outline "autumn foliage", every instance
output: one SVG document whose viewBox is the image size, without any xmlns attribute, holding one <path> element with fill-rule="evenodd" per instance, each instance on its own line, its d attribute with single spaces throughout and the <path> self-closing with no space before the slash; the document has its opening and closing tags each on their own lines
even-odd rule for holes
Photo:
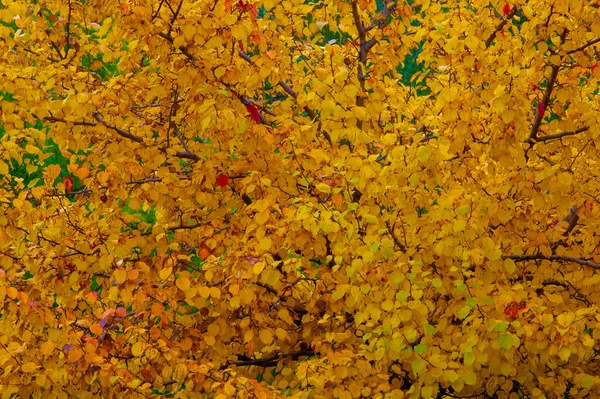
<svg viewBox="0 0 600 399">
<path fill-rule="evenodd" d="M 0 393 L 3 398 L 29 397 L 328 398 L 521 398 L 598 397 L 600 393 L 600 281 L 598 143 L 600 120 L 600 5 L 592 0 L 246 0 L 0 0 Z"/>
</svg>

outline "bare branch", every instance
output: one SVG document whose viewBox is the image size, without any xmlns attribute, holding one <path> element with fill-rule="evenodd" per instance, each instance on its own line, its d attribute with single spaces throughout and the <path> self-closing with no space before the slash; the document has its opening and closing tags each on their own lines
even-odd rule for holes
<svg viewBox="0 0 600 399">
<path fill-rule="evenodd" d="M 283 89 L 283 90 L 295 99 L 297 99 L 298 94 L 289 86 L 282 80 L 281 79 L 278 83 Z"/>
<path fill-rule="evenodd" d="M 139 143 L 143 143 L 143 138 L 140 137 L 132 133 L 118 127 L 114 125 L 112 125 L 103 120 L 103 119 L 98 112 L 94 112 L 92 116 L 99 122 L 105 126 L 106 127 L 113 130 L 118 134 L 123 137 L 128 139 Z"/>
<path fill-rule="evenodd" d="M 247 62 L 252 65 L 254 65 L 254 63 L 250 57 L 245 53 L 242 51 L 238 49 L 237 52 L 239 56 Z"/>
<path fill-rule="evenodd" d="M 188 159 L 196 161 L 200 161 L 201 159 L 199 156 L 194 153 L 186 151 L 177 151 L 176 154 L 177 157 L 181 158 Z"/>
<path fill-rule="evenodd" d="M 485 47 L 488 48 L 494 40 L 498 32 L 502 31 L 507 23 L 512 19 L 518 10 L 518 8 L 514 8 L 507 14 L 505 19 L 501 22 L 490 36 L 486 39 L 485 43 Z"/>
<path fill-rule="evenodd" d="M 545 92 L 543 96 L 542 102 L 545 110 L 547 108 L 550 98 L 560 67 L 560 65 L 554 65 L 551 72 Z M 533 124 L 531 128 L 528 140 L 535 140 L 543 119 L 544 113 L 540 112 L 536 110 L 536 116 L 534 120 Z"/>
<path fill-rule="evenodd" d="M 600 42 L 600 36 L 589 41 L 583 45 L 579 47 L 574 49 L 567 52 L 569 55 L 579 51 L 581 51 L 595 44 Z"/>
<path fill-rule="evenodd" d="M 98 123 L 97 122 L 87 121 L 68 121 L 62 118 L 60 118 L 49 116 L 51 117 L 44 117 L 43 119 L 46 121 L 50 122 L 71 123 L 75 126 L 88 126 L 93 127 L 98 125 Z"/>
<path fill-rule="evenodd" d="M 355 25 L 356 27 L 361 41 L 365 41 L 366 37 L 366 32 L 361 20 L 360 17 L 358 9 L 358 2 L 354 0 L 353 2 L 352 0 L 352 12 L 354 20 Z"/>
<path fill-rule="evenodd" d="M 301 357 L 306 356 L 313 356 L 319 354 L 312 350 L 301 350 L 299 351 L 287 354 L 281 354 L 269 357 L 258 359 L 252 359 L 242 355 L 238 355 L 238 359 L 244 359 L 233 362 L 229 362 L 220 367 L 221 370 L 228 368 L 230 366 L 252 366 L 271 367 L 276 366 L 279 361 L 285 358 L 291 357 L 293 360 L 297 360 Z"/>
<path fill-rule="evenodd" d="M 545 136 L 533 139 L 538 142 L 553 140 L 558 139 L 569 136 L 576 135 L 578 134 L 589 130 L 589 126 L 585 126 L 574 131 L 567 131 L 555 134 Z"/>
<path fill-rule="evenodd" d="M 556 65 L 553 65 L 546 89 L 544 93 L 542 102 L 544 111 L 548 108 L 548 106 L 556 81 L 557 76 L 560 68 L 560 64 Z M 531 143 L 537 139 L 537 135 L 542 121 L 544 116 L 544 112 L 539 112 L 539 108 L 536 112 L 536 116 L 534 121 L 527 141 Z M 568 30 L 565 28 L 560 35 L 561 43 L 564 44 Z"/>
<path fill-rule="evenodd" d="M 575 263 L 581 265 L 590 267 L 596 269 L 600 269 L 600 264 L 594 263 L 588 260 L 567 256 L 553 255 L 547 256 L 540 254 L 534 255 L 509 255 L 501 257 L 504 259 L 511 259 L 516 262 L 532 261 L 537 260 L 545 260 L 563 262 L 568 262 Z"/>
<path fill-rule="evenodd" d="M 536 152 L 537 157 L 545 161 L 551 166 L 557 165 L 555 164 L 557 163 L 551 160 L 545 156 L 541 154 L 537 153 Z"/>
</svg>

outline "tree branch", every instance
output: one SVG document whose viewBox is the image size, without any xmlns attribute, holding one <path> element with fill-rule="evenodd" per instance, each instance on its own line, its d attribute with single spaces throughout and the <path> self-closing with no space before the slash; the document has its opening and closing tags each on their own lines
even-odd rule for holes
<svg viewBox="0 0 600 399">
<path fill-rule="evenodd" d="M 539 142 L 552 140 L 557 139 L 564 137 L 575 135 L 589 130 L 589 126 L 585 126 L 574 131 L 567 131 L 550 135 L 545 136 L 537 138 L 534 138 L 535 141 Z"/>
<path fill-rule="evenodd" d="M 508 14 L 505 19 L 501 22 L 490 36 L 486 39 L 485 43 L 485 47 L 488 48 L 494 40 L 498 32 L 502 31 L 505 26 L 514 16 L 518 10 L 517 8 L 513 8 Z"/>
<path fill-rule="evenodd" d="M 118 134 L 123 137 L 128 139 L 139 143 L 143 143 L 143 138 L 140 137 L 132 133 L 118 127 L 110 124 L 103 120 L 103 119 L 98 112 L 94 112 L 92 116 L 99 122 L 108 128 L 114 130 Z"/>
<path fill-rule="evenodd" d="M 189 59 L 194 62 L 198 61 L 199 59 L 188 51 L 186 47 L 182 45 L 179 47 L 179 51 L 183 54 Z M 160 32 L 158 35 L 168 41 L 172 44 L 174 43 L 174 39 L 171 35 Z M 273 126 L 271 122 L 267 120 L 261 112 L 259 112 L 260 120 L 261 118 L 261 123 L 269 126 Z M 241 102 L 245 105 L 251 104 L 252 102 L 244 96 L 238 96 Z M 246 54 L 246 57 L 251 61 L 250 59 Z M 230 87 L 227 85 L 228 89 Z M 239 55 L 239 49 L 238 52 Z"/>
<path fill-rule="evenodd" d="M 240 358 L 245 359 L 232 362 L 228 362 L 220 367 L 221 370 L 228 368 L 230 366 L 253 366 L 272 367 L 276 365 L 280 360 L 285 358 L 290 357 L 294 360 L 298 360 L 300 357 L 307 356 L 313 356 L 319 354 L 312 350 L 302 350 L 287 354 L 281 354 L 265 358 L 259 359 L 251 359 L 246 356 L 238 355 L 238 359 Z"/>
<path fill-rule="evenodd" d="M 177 49 L 189 59 L 194 62 L 199 61 L 198 57 L 195 56 L 189 52 L 185 46 L 182 45 Z M 158 35 L 168 41 L 172 44 L 174 43 L 174 39 L 170 34 L 166 34 L 161 32 Z"/>
<path fill-rule="evenodd" d="M 547 109 L 560 67 L 560 64 L 556 65 L 553 65 L 546 89 L 544 93 L 542 102 L 543 106 L 543 111 Z M 544 112 L 539 112 L 539 107 L 536 111 L 536 116 L 531 129 L 529 136 L 527 140 L 532 144 L 532 141 L 535 141 L 544 116 Z M 561 43 L 564 44 L 568 29 L 564 28 L 560 36 Z"/>
<path fill-rule="evenodd" d="M 49 117 L 44 117 L 43 120 L 50 122 L 71 123 L 75 126 L 85 126 L 94 127 L 98 125 L 98 123 L 97 122 L 87 121 L 68 121 L 62 118 L 59 118 L 51 116 Z"/>
<path fill-rule="evenodd" d="M 548 81 L 548 84 L 544 93 L 542 102 L 545 110 L 547 108 L 550 98 L 560 67 L 560 65 L 553 65 L 552 68 L 551 74 Z M 528 139 L 530 141 L 535 141 L 545 113 L 540 112 L 536 109 L 536 116 L 532 125 Z"/>
<path fill-rule="evenodd" d="M 297 100 L 298 95 L 296 91 L 294 90 L 282 80 L 277 83 L 281 88 L 295 100 Z M 244 60 L 251 65 L 256 65 L 253 61 L 250 56 L 249 56 L 244 52 L 238 49 L 237 52 L 240 57 Z M 318 118 L 315 112 L 307 106 L 304 106 L 304 109 L 307 113 L 310 119 L 313 120 L 318 119 Z"/>
<path fill-rule="evenodd" d="M 201 159 L 199 156 L 192 152 L 186 151 L 177 151 L 175 155 L 179 158 L 189 159 L 195 161 L 200 161 Z"/>
<path fill-rule="evenodd" d="M 547 256 L 540 254 L 535 255 L 510 255 L 502 256 L 503 259 L 511 259 L 516 262 L 520 262 L 536 260 L 544 260 L 575 263 L 581 265 L 590 267 L 594 269 L 600 269 L 600 264 L 594 263 L 588 260 L 567 256 L 553 255 Z"/>
<path fill-rule="evenodd" d="M 600 42 L 600 36 L 591 40 L 579 47 L 574 49 L 567 52 L 569 55 L 579 51 L 581 51 L 587 48 L 588 47 Z"/>
<path fill-rule="evenodd" d="M 118 127 L 111 125 L 106 122 L 100 117 L 99 113 L 94 113 L 94 118 L 99 122 L 108 128 L 115 130 L 117 133 L 123 137 L 139 143 L 143 143 L 143 139 L 140 137 L 132 133 Z M 60 118 L 52 117 L 45 117 L 44 120 L 50 122 L 71 123 L 76 126 L 86 126 L 93 127 L 98 126 L 98 122 L 80 121 L 68 121 L 64 119 Z M 195 161 L 199 161 L 202 159 L 200 157 L 186 148 L 186 151 L 177 151 L 175 155 L 179 158 L 189 159 Z M 176 134 L 178 131 L 175 126 Z M 66 195 L 73 194 L 74 193 L 70 193 Z"/>
<path fill-rule="evenodd" d="M 361 20 L 360 17 L 358 9 L 358 1 L 354 0 L 352 2 L 352 12 L 354 20 L 355 25 L 357 29 L 359 36 L 360 41 L 365 41 L 366 37 L 366 32 Z"/>
</svg>

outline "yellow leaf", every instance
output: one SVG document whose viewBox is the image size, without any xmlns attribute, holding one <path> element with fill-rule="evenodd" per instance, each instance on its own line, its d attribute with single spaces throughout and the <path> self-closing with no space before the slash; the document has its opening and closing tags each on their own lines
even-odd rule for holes
<svg viewBox="0 0 600 399">
<path fill-rule="evenodd" d="M 31 373 L 37 369 L 39 368 L 39 366 L 32 362 L 28 362 L 24 364 L 23 364 L 21 368 L 22 371 L 26 373 Z"/>
<path fill-rule="evenodd" d="M 587 334 L 584 334 L 582 338 L 582 342 L 584 345 L 585 346 L 590 348 L 593 347 L 595 342 L 594 339 Z"/>
<path fill-rule="evenodd" d="M 144 351 L 145 347 L 145 343 L 139 341 L 132 345 L 131 352 L 133 356 L 138 357 L 142 355 Z"/>
<path fill-rule="evenodd" d="M 171 267 L 160 269 L 159 276 L 161 280 L 165 280 L 171 276 L 173 268 Z"/>
<path fill-rule="evenodd" d="M 253 270 L 252 268 L 254 274 L 258 275 L 263 271 L 265 267 L 265 263 L 261 261 L 259 261 L 253 266 Z"/>
<path fill-rule="evenodd" d="M 55 343 L 51 341 L 47 341 L 41 345 L 40 350 L 43 355 L 50 355 L 54 350 L 56 346 L 56 344 Z"/>
<path fill-rule="evenodd" d="M 559 350 L 558 355 L 560 358 L 562 360 L 566 362 L 569 358 L 571 354 L 571 352 L 569 348 L 568 347 L 564 347 Z"/>
<path fill-rule="evenodd" d="M 475 385 L 477 381 L 477 377 L 475 373 L 471 370 L 467 370 L 463 375 L 463 379 L 466 385 Z"/>
<path fill-rule="evenodd" d="M 199 294 L 202 298 L 207 298 L 210 296 L 211 292 L 211 288 L 206 286 L 202 286 L 198 288 L 198 292 Z"/>
<path fill-rule="evenodd" d="M 448 370 L 444 371 L 443 375 L 447 381 L 452 382 L 450 383 L 457 381 L 459 377 L 457 373 L 453 370 Z"/>
<path fill-rule="evenodd" d="M 328 184 L 324 183 L 320 183 L 316 185 L 316 189 L 319 191 L 327 194 L 331 192 L 331 188 Z"/>
<path fill-rule="evenodd" d="M 426 162 L 429 158 L 432 150 L 430 146 L 428 145 L 423 145 L 425 146 L 420 146 L 417 151 L 417 160 L 421 162 Z"/>
<path fill-rule="evenodd" d="M 215 337 L 207 334 L 204 335 L 204 340 L 207 345 L 212 346 L 216 343 L 216 341 Z"/>
<path fill-rule="evenodd" d="M 376 224 L 378 220 L 377 216 L 372 215 L 368 214 L 363 216 L 365 217 L 364 218 L 367 223 L 372 224 Z"/>
<path fill-rule="evenodd" d="M 263 343 L 266 345 L 270 345 L 273 341 L 273 335 L 269 330 L 263 329 L 262 329 L 259 334 L 259 337 L 262 343 Z"/>
<path fill-rule="evenodd" d="M 272 286 L 276 286 L 279 282 L 281 277 L 281 273 L 276 270 L 266 270 L 262 275 L 263 278 L 265 283 Z"/>
<path fill-rule="evenodd" d="M 211 287 L 210 290 L 210 297 L 215 298 L 217 299 L 221 297 L 221 290 L 217 287 Z"/>
<path fill-rule="evenodd" d="M 454 221 L 453 229 L 455 233 L 463 231 L 465 228 L 467 223 L 466 220 L 460 219 L 458 219 Z"/>
<path fill-rule="evenodd" d="M 504 264 L 504 266 L 508 272 L 512 274 L 516 269 L 516 263 L 511 259 L 505 259 Z"/>
<path fill-rule="evenodd" d="M 46 375 L 44 374 L 39 374 L 36 378 L 36 384 L 41 387 L 43 387 L 46 385 L 47 379 Z"/>
<path fill-rule="evenodd" d="M 119 285 L 124 283 L 127 279 L 127 273 L 125 270 L 121 269 L 118 269 L 113 272 L 113 278 Z"/>
<path fill-rule="evenodd" d="M 344 296 L 348 289 L 348 287 L 347 285 L 343 285 L 345 286 L 338 287 L 335 289 L 331 296 L 331 301 L 334 302 L 340 299 Z"/>
<path fill-rule="evenodd" d="M 502 255 L 502 251 L 500 250 L 494 250 L 486 253 L 486 257 L 490 260 L 492 260 L 492 261 L 500 259 Z"/>
<path fill-rule="evenodd" d="M 271 239 L 268 237 L 263 237 L 259 242 L 259 248 L 264 251 L 268 251 L 271 247 L 272 243 Z"/>
<path fill-rule="evenodd" d="M 289 339 L 289 335 L 288 332 L 281 328 L 277 328 L 275 332 L 275 336 L 276 335 L 278 339 L 283 340 L 287 340 Z"/>
<path fill-rule="evenodd" d="M 176 286 L 181 290 L 184 292 L 186 292 L 190 287 L 190 282 L 188 278 L 186 277 L 178 277 L 176 281 Z"/>
<path fill-rule="evenodd" d="M 281 308 L 278 312 L 278 316 L 283 320 L 289 325 L 293 324 L 293 320 L 294 321 L 290 314 L 288 310 L 284 308 Z"/>
</svg>

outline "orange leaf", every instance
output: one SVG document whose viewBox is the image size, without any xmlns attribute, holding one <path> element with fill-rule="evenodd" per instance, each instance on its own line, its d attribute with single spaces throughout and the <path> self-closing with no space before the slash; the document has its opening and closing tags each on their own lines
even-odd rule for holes
<svg viewBox="0 0 600 399">
<path fill-rule="evenodd" d="M 83 355 L 84 354 L 82 350 L 78 348 L 74 348 L 70 350 L 68 356 L 68 361 L 72 363 L 78 361 Z"/>
</svg>

